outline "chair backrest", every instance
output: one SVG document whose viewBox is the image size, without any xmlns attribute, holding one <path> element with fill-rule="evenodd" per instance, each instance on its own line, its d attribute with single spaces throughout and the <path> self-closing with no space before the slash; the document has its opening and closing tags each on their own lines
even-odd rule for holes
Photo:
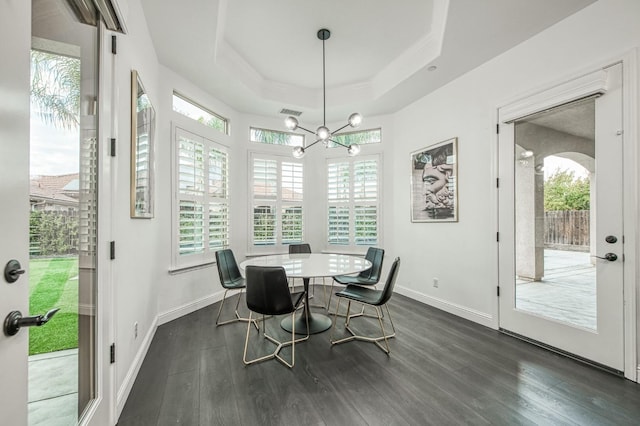
<svg viewBox="0 0 640 426">
<path fill-rule="evenodd" d="M 279 315 L 293 312 L 295 310 L 288 284 L 286 273 L 283 267 L 277 267 L 255 266 L 250 265 L 245 268 L 246 282 L 246 301 L 248 309 L 254 312 L 266 315 Z"/>
<path fill-rule="evenodd" d="M 373 265 L 368 270 L 362 271 L 359 275 L 359 277 L 376 283 L 380 280 L 384 257 L 384 249 L 372 247 L 369 248 L 366 254 L 365 259 L 370 261 Z"/>
<path fill-rule="evenodd" d="M 310 245 L 307 243 L 303 243 L 299 244 L 290 244 L 289 247 L 289 254 L 304 253 L 312 253 Z"/>
<path fill-rule="evenodd" d="M 215 252 L 217 267 L 219 274 L 220 282 L 223 287 L 226 287 L 232 283 L 242 280 L 242 276 L 240 272 L 234 255 L 231 249 L 224 249 Z"/>
<path fill-rule="evenodd" d="M 388 274 L 386 282 L 381 294 L 380 298 L 377 305 L 382 305 L 388 302 L 392 295 L 396 280 L 400 264 L 400 259 L 398 256 L 394 261 L 390 270 Z"/>
</svg>

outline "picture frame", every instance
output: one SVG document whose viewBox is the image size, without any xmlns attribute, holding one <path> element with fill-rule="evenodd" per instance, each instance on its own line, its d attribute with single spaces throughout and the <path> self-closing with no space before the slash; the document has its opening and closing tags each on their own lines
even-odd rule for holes
<svg viewBox="0 0 640 426">
<path fill-rule="evenodd" d="M 411 222 L 458 222 L 457 151 L 457 136 L 450 139 L 431 145 L 411 153 L 411 191 Z"/>
<path fill-rule="evenodd" d="M 155 111 L 137 71 L 132 69 L 131 78 L 131 162 L 130 193 L 130 218 L 149 219 L 154 217 L 154 153 L 155 131 Z"/>
</svg>

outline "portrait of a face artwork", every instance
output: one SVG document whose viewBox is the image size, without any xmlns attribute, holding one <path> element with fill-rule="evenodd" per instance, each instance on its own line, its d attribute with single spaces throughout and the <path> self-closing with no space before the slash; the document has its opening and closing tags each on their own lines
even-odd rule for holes
<svg viewBox="0 0 640 426">
<path fill-rule="evenodd" d="M 458 221 L 457 196 L 457 137 L 442 142 L 422 149 L 411 154 L 411 218 L 412 222 L 454 222 Z"/>
</svg>

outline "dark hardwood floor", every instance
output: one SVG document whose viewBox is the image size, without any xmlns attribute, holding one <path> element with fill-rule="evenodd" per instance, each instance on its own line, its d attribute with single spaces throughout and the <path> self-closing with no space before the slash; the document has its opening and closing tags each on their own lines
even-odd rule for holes
<svg viewBox="0 0 640 426">
<path fill-rule="evenodd" d="M 273 360 L 246 367 L 242 362 L 246 322 L 215 327 L 216 304 L 159 327 L 120 418 L 118 425 L 346 425 L 453 425 L 457 424 L 532 425 L 640 425 L 640 385 L 556 354 L 396 294 L 389 303 L 398 336 L 390 341 L 392 355 L 388 356 L 370 342 L 352 342 L 331 347 L 329 340 L 330 331 L 311 336 L 309 341 L 296 345 L 296 363 L 292 370 Z M 374 319 L 355 319 L 354 328 L 368 329 L 376 324 Z M 285 332 L 279 328 L 279 319 L 270 319 L 267 328 L 285 338 Z M 274 347 L 257 338 L 254 330 L 251 341 L 269 350 Z M 338 331 L 342 332 L 343 318 L 338 318 Z"/>
</svg>

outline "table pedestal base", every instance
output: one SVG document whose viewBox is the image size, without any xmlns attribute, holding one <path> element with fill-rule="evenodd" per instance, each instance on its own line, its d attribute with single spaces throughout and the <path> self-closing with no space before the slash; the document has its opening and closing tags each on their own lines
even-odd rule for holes
<svg viewBox="0 0 640 426">
<path fill-rule="evenodd" d="M 332 327 L 332 320 L 327 316 L 322 314 L 312 313 L 309 312 L 309 334 L 315 334 L 323 332 Z M 303 313 L 295 318 L 295 333 L 307 335 L 307 329 L 305 316 L 306 312 L 301 312 Z M 288 332 L 292 332 L 292 321 L 291 316 L 288 316 L 281 321 L 281 327 Z"/>
</svg>

